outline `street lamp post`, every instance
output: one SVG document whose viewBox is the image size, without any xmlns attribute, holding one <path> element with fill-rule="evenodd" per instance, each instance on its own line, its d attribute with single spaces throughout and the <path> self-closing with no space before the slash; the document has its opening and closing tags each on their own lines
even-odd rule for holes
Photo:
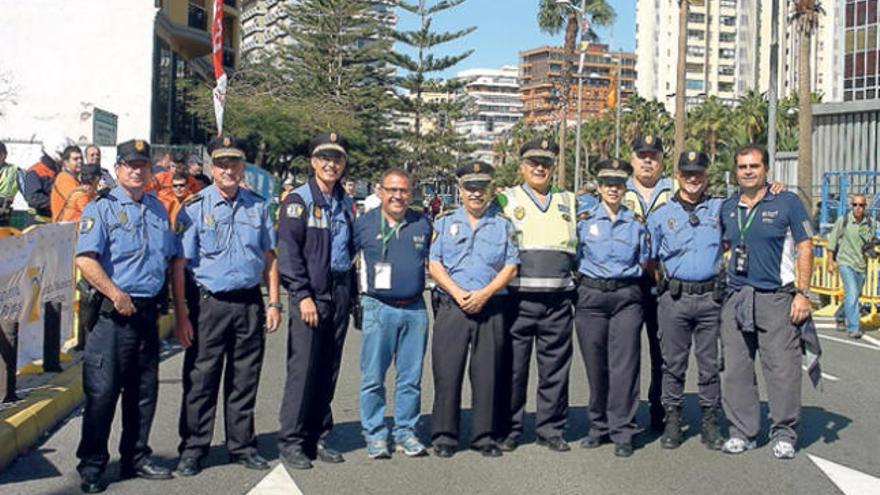
<svg viewBox="0 0 880 495">
<path fill-rule="evenodd" d="M 581 133 L 583 118 L 582 102 L 583 84 L 583 71 L 585 58 L 584 33 L 582 30 L 581 35 L 581 40 L 578 73 L 578 94 L 577 113 L 576 136 L 575 162 L 574 177 L 574 191 L 577 192 L 580 187 L 580 166 L 581 144 Z M 556 3 L 572 9 L 578 13 L 585 22 L 586 20 L 586 0 L 582 0 L 580 8 L 572 4 L 570 0 L 557 0 Z M 567 118 L 566 114 L 563 118 Z"/>
<path fill-rule="evenodd" d="M 621 79 L 620 81 L 621 73 L 621 66 L 622 62 L 621 53 L 618 51 L 617 66 L 617 76 L 615 92 L 616 114 L 615 146 L 615 157 L 619 158 L 620 154 L 620 141 L 621 119 Z"/>
</svg>

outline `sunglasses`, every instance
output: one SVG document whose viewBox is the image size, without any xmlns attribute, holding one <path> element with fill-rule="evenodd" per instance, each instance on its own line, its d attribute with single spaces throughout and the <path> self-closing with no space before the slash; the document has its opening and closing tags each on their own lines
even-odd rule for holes
<svg viewBox="0 0 880 495">
<path fill-rule="evenodd" d="M 176 189 L 185 188 L 186 186 L 186 184 L 173 184 L 172 187 Z"/>
<path fill-rule="evenodd" d="M 851 203 L 851 206 L 854 207 L 866 207 L 866 203 Z"/>
</svg>

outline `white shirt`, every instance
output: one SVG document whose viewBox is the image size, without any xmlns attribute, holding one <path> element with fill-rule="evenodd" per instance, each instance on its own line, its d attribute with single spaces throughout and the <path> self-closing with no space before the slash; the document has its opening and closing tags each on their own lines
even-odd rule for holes
<svg viewBox="0 0 880 495">
<path fill-rule="evenodd" d="M 364 203 L 364 213 L 368 212 L 373 209 L 380 207 L 382 202 L 378 195 L 374 193 L 365 198 Z"/>
</svg>

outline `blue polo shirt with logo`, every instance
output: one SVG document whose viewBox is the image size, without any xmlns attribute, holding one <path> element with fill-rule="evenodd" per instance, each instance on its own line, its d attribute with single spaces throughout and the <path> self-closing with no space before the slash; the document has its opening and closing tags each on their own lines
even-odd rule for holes
<svg viewBox="0 0 880 495">
<path fill-rule="evenodd" d="M 748 285 L 761 290 L 776 290 L 795 281 L 795 245 L 812 237 L 813 233 L 809 217 L 801 201 L 794 193 L 786 191 L 774 195 L 768 189 L 764 196 L 755 206 L 756 213 L 750 227 L 746 229 L 744 241 L 748 254 L 748 270 L 745 276 L 736 275 L 733 259 L 728 263 L 728 284 L 735 289 Z M 735 247 L 742 242 L 737 211 L 745 228 L 750 212 L 740 201 L 740 194 L 735 194 L 723 202 L 721 213 L 723 228 L 723 238 L 731 250 L 731 257 L 735 256 Z"/>
<path fill-rule="evenodd" d="M 356 252 L 361 252 L 361 289 L 369 296 L 386 301 L 404 301 L 420 296 L 425 286 L 425 268 L 429 253 L 432 233 L 432 226 L 425 216 L 408 209 L 403 220 L 388 239 L 383 259 L 383 245 L 381 227 L 381 208 L 376 208 L 359 217 L 355 222 L 353 238 Z M 388 261 L 391 265 L 391 289 L 375 289 L 374 279 L 376 262 Z M 385 221 L 386 233 L 391 231 L 392 227 Z"/>
</svg>

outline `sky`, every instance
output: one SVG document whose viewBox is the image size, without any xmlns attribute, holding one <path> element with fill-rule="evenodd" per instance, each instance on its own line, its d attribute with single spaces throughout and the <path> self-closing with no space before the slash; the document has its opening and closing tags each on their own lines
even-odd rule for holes
<svg viewBox="0 0 880 495">
<path fill-rule="evenodd" d="M 536 18 L 538 0 L 467 0 L 462 4 L 437 15 L 432 26 L 433 30 L 440 32 L 455 31 L 477 25 L 477 30 L 466 37 L 440 46 L 435 55 L 457 54 L 469 49 L 476 50 L 473 54 L 453 68 L 437 75 L 444 78 L 454 76 L 458 71 L 477 68 L 499 68 L 503 65 L 518 65 L 518 52 L 546 45 L 559 46 L 563 44 L 564 31 L 552 36 L 540 31 Z M 635 0 L 608 0 L 618 14 L 614 26 L 610 29 L 597 29 L 602 43 L 608 43 L 613 35 L 612 48 L 633 51 L 635 43 Z M 418 17 L 398 8 L 398 29 L 407 30 L 418 27 Z M 437 0 L 428 0 L 430 6 Z M 417 0 L 408 0 L 416 4 Z"/>
</svg>

